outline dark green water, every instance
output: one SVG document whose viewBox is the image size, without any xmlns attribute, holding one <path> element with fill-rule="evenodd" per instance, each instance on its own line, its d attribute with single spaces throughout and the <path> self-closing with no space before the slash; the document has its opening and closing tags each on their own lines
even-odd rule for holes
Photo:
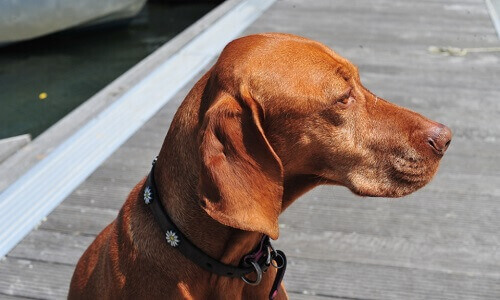
<svg viewBox="0 0 500 300">
<path fill-rule="evenodd" d="M 12 136 L 28 133 L 35 137 L 100 90 L 113 80 L 201 17 L 217 5 L 213 4 L 182 4 L 170 5 L 159 3 L 148 3 L 141 13 L 129 23 L 105 28 L 65 32 L 6 47 L 0 48 L 0 139 Z M 40 93 L 46 93 L 47 97 L 41 101 Z"/>
</svg>

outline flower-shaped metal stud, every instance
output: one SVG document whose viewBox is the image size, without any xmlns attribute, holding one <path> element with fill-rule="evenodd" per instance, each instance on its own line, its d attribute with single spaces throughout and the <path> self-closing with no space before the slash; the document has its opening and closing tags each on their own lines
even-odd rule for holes
<svg viewBox="0 0 500 300">
<path fill-rule="evenodd" d="M 149 204 L 151 202 L 152 198 L 152 192 L 150 187 L 148 186 L 147 186 L 144 191 L 144 200 L 146 204 Z"/>
<path fill-rule="evenodd" d="M 178 245 L 180 241 L 178 238 L 178 237 L 174 231 L 171 230 L 166 232 L 166 239 L 169 244 L 173 247 L 179 246 Z"/>
</svg>

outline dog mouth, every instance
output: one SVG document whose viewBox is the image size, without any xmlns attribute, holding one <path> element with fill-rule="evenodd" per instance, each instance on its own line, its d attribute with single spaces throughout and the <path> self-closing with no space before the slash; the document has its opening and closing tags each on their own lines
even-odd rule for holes
<svg viewBox="0 0 500 300">
<path fill-rule="evenodd" d="M 391 197 L 400 197 L 412 193 L 421 188 L 431 181 L 437 169 L 437 163 L 414 157 L 408 157 L 398 156 L 392 158 L 391 161 L 390 166 L 387 171 L 387 177 L 391 183 L 393 191 L 389 193 Z"/>
<path fill-rule="evenodd" d="M 411 157 L 392 157 L 389 169 L 387 172 L 391 180 L 399 184 L 413 185 L 418 185 L 428 183 L 432 177 L 433 173 L 429 169 L 429 164 L 422 160 L 417 158 Z"/>
<path fill-rule="evenodd" d="M 430 182 L 437 170 L 439 164 L 439 160 L 431 159 L 421 155 L 417 152 L 410 149 L 404 152 L 400 151 L 389 152 L 384 155 L 380 153 L 372 158 L 360 163 L 350 168 L 344 168 L 347 172 L 343 174 L 326 172 L 318 176 L 320 184 L 338 185 L 346 187 L 356 195 L 364 197 L 383 197 L 396 198 L 408 195 L 423 187 Z"/>
<path fill-rule="evenodd" d="M 375 197 L 388 197 L 393 198 L 405 196 L 412 193 L 426 185 L 431 180 L 437 169 L 437 164 L 414 156 L 410 156 L 393 155 L 386 158 L 385 164 L 381 165 L 374 169 L 368 170 L 369 169 L 359 170 L 349 176 L 348 184 L 342 184 L 347 187 L 355 194 L 360 196 Z"/>
</svg>

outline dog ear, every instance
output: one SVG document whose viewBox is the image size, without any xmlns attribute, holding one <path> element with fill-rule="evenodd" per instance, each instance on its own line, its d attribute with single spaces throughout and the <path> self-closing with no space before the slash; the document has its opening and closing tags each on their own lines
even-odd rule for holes
<svg viewBox="0 0 500 300">
<path fill-rule="evenodd" d="M 200 137 L 201 171 L 200 184 L 201 204 L 204 209 L 212 218 L 225 225 L 244 230 L 260 232 L 266 234 L 276 240 L 279 234 L 278 217 L 281 211 L 281 205 L 283 193 L 283 168 L 280 160 L 269 143 L 261 126 L 262 110 L 259 104 L 249 97 L 245 97 L 239 102 L 233 97 L 227 94 L 221 94 L 205 114 Z"/>
</svg>

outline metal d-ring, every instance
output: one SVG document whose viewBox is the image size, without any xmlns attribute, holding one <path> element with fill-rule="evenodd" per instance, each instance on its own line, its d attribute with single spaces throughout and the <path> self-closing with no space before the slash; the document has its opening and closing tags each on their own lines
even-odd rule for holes
<svg viewBox="0 0 500 300">
<path fill-rule="evenodd" d="M 282 255 L 280 254 L 276 251 L 274 251 L 274 259 L 271 260 L 271 265 L 277 269 L 279 269 L 283 267 L 284 266 L 283 259 Z M 282 264 L 278 264 L 276 260 L 279 256 L 281 263 Z"/>
<path fill-rule="evenodd" d="M 257 276 L 256 280 L 252 281 L 246 278 L 245 275 L 242 275 L 241 278 L 244 282 L 250 285 L 257 285 L 261 282 L 262 278 L 262 270 L 258 263 L 254 261 L 250 261 L 250 262 L 253 266 L 257 275 Z"/>
</svg>

